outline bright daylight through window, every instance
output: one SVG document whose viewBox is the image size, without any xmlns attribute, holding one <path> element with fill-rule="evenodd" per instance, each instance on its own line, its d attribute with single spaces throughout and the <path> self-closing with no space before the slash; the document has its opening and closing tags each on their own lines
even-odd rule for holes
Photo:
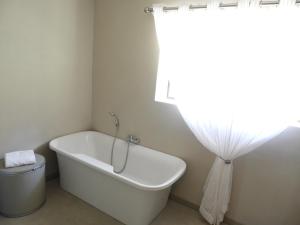
<svg viewBox="0 0 300 225">
<path fill-rule="evenodd" d="M 252 10 L 237 10 L 233 8 L 222 10 L 224 14 L 221 20 L 219 13 L 212 10 L 202 13 L 197 10 L 188 13 L 173 11 L 166 13 L 156 12 L 155 19 L 156 30 L 158 37 L 160 51 L 155 100 L 161 102 L 175 104 L 176 90 L 182 95 L 184 91 L 194 95 L 201 95 L 212 101 L 221 97 L 225 100 L 230 99 L 242 106 L 246 104 L 248 109 L 255 111 L 257 107 L 264 108 L 267 103 L 270 116 L 275 113 L 284 114 L 287 108 L 291 109 L 299 116 L 299 107 L 295 107 L 298 100 L 299 69 L 298 62 L 300 51 L 298 43 L 300 39 L 299 30 L 295 21 L 291 19 L 298 8 L 276 11 L 265 8 L 256 8 Z M 254 101 L 256 107 L 249 107 Z M 289 112 L 289 116 L 293 117 L 293 113 Z"/>
</svg>

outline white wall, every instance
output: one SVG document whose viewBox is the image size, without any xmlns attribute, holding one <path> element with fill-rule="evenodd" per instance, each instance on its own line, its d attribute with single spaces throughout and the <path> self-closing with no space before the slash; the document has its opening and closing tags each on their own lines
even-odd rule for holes
<svg viewBox="0 0 300 225">
<path fill-rule="evenodd" d="M 33 148 L 43 152 L 47 156 L 48 175 L 57 171 L 55 156 L 47 149 L 47 142 L 54 137 L 68 133 L 91 128 L 92 71 L 94 0 L 0 0 L 0 158 L 6 152 L 21 148 Z M 175 195 L 195 204 L 200 204 L 202 186 L 214 158 L 194 137 L 183 121 L 176 108 L 171 105 L 154 102 L 154 96 L 158 55 L 158 49 L 152 15 L 144 15 L 143 8 L 152 4 L 153 0 L 97 0 L 96 5 L 94 70 L 93 85 L 93 123 L 95 129 L 113 134 L 113 126 L 107 112 L 112 111 L 117 113 L 121 119 L 120 136 L 124 138 L 129 133 L 135 134 L 141 137 L 143 145 L 181 157 L 188 163 L 188 169 L 186 174 L 173 191 Z M 232 199 L 228 216 L 233 219 L 246 225 L 299 225 L 300 191 L 300 129 L 290 128 L 281 135 L 254 152 L 235 161 L 235 166 Z M 177 1 L 158 0 L 155 2 L 170 3 Z"/>
<path fill-rule="evenodd" d="M 103 132 L 113 134 L 114 128 L 110 118 L 106 112 L 113 111 L 120 117 L 121 124 L 120 129 L 120 137 L 125 138 L 127 134 L 135 134 L 141 138 L 143 145 L 181 157 L 188 163 L 187 173 L 173 191 L 175 195 L 195 204 L 199 204 L 201 198 L 203 185 L 214 158 L 194 137 L 183 121 L 176 107 L 166 104 L 154 102 L 157 64 L 158 60 L 158 49 L 155 32 L 153 17 L 143 12 L 144 7 L 151 5 L 154 1 L 166 4 L 175 3 L 177 1 L 157 0 L 96 0 L 94 73 L 93 92 L 94 96 L 93 109 L 93 125 L 95 129 Z M 256 151 L 235 161 L 234 166 L 234 178 L 232 198 L 228 217 L 246 225 L 300 225 L 300 218 L 298 210 L 300 206 L 300 181 L 299 177 L 300 169 L 300 128 L 290 128 L 280 136 L 266 144 Z"/>
<path fill-rule="evenodd" d="M 47 156 L 48 174 L 57 172 L 55 155 L 50 153 L 47 148 L 47 142 L 54 137 L 79 130 L 89 129 L 91 127 L 92 69 L 94 0 L 0 0 L 0 158 L 7 152 L 17 149 L 32 148 L 41 151 Z"/>
</svg>

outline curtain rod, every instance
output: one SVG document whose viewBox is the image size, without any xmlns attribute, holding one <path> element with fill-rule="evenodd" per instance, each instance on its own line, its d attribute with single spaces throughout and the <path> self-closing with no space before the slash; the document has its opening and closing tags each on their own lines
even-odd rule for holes
<svg viewBox="0 0 300 225">
<path fill-rule="evenodd" d="M 276 0 L 278 1 L 260 1 L 260 5 L 278 5 L 280 2 L 280 0 Z M 237 7 L 238 5 L 238 3 L 221 3 L 220 2 L 219 7 L 223 8 L 230 7 Z M 203 9 L 207 8 L 207 5 L 191 5 L 190 4 L 189 9 L 193 10 L 194 9 Z M 168 6 L 162 8 L 164 9 L 162 10 L 167 11 L 178 10 L 179 7 L 177 6 L 166 7 Z M 144 10 L 145 13 L 153 13 L 153 7 L 145 7 Z M 295 3 L 296 4 L 300 3 L 300 0 L 296 0 Z"/>
</svg>

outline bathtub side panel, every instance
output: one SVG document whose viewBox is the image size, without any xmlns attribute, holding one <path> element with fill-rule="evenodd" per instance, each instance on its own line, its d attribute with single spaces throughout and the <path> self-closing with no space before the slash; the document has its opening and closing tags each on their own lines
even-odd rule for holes
<svg viewBox="0 0 300 225">
<path fill-rule="evenodd" d="M 171 187 L 157 191 L 150 191 L 140 190 L 93 169 L 64 155 L 58 154 L 59 167 L 60 171 L 60 183 L 62 188 L 67 191 L 122 222 L 129 225 L 148 225 L 159 213 L 166 205 Z"/>
</svg>

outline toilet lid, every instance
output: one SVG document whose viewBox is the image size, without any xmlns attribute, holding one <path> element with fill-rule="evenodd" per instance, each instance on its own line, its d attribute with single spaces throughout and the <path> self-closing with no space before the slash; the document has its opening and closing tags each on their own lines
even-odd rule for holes
<svg viewBox="0 0 300 225">
<path fill-rule="evenodd" d="M 36 159 L 36 163 L 35 164 L 20 166 L 19 167 L 5 168 L 5 164 L 4 159 L 1 159 L 0 162 L 0 174 L 9 175 L 14 175 L 24 173 L 31 171 L 33 171 L 39 168 L 40 168 L 45 165 L 45 159 L 42 155 L 36 154 L 35 155 Z"/>
</svg>

